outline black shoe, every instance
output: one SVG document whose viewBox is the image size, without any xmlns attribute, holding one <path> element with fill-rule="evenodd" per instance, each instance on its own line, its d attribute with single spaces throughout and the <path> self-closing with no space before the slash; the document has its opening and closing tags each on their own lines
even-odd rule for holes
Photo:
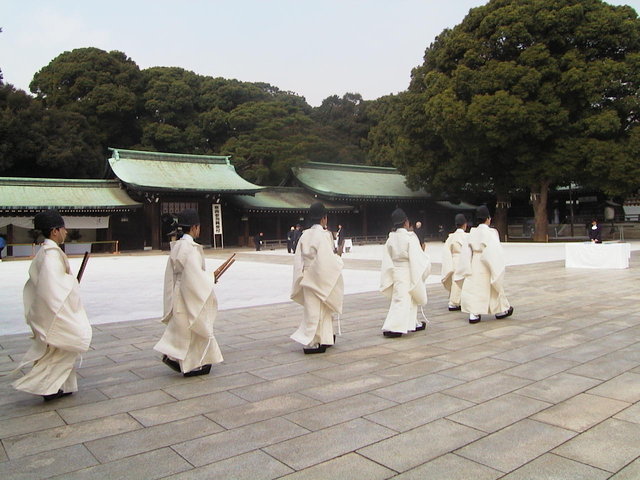
<svg viewBox="0 0 640 480">
<path fill-rule="evenodd" d="M 387 331 L 383 331 L 383 336 L 389 338 L 397 338 L 402 336 L 404 334 L 400 332 Z"/>
<path fill-rule="evenodd" d="M 305 354 L 310 354 L 325 353 L 327 346 L 325 345 L 319 345 L 318 347 L 312 348 L 304 347 L 303 350 Z"/>
<path fill-rule="evenodd" d="M 459 311 L 461 310 L 461 306 L 448 306 L 448 310 L 451 311 Z"/>
<path fill-rule="evenodd" d="M 508 310 L 503 314 L 499 314 L 495 315 L 495 318 L 498 319 L 503 319 L 508 317 L 512 315 L 514 310 L 514 309 L 511 305 Z"/>
<path fill-rule="evenodd" d="M 173 370 L 177 372 L 181 373 L 180 364 L 176 361 L 171 359 L 166 355 L 164 355 L 162 359 L 163 362 Z"/>
<path fill-rule="evenodd" d="M 49 401 L 66 396 L 70 395 L 74 392 L 63 392 L 63 390 L 59 389 L 57 393 L 47 395 L 43 395 L 44 402 L 45 401 Z"/>
<path fill-rule="evenodd" d="M 481 320 L 481 316 L 479 316 L 475 319 L 471 319 L 470 317 L 469 322 L 471 324 L 475 324 L 480 322 Z"/>
<path fill-rule="evenodd" d="M 199 368 L 185 373 L 182 375 L 185 377 L 191 377 L 195 376 L 206 375 L 210 373 L 211 368 L 211 364 L 206 364 Z"/>
<path fill-rule="evenodd" d="M 421 331 L 426 329 L 426 322 L 421 322 L 421 325 L 416 327 L 415 330 L 416 331 Z"/>
</svg>

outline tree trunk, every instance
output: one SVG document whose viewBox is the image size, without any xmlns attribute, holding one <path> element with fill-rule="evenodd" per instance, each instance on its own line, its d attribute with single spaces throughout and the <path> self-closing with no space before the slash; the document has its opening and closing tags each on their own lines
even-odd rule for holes
<svg viewBox="0 0 640 480">
<path fill-rule="evenodd" d="M 533 241 L 538 242 L 548 242 L 548 225 L 547 206 L 549 186 L 550 182 L 547 180 L 541 180 L 538 185 L 532 186 L 530 196 L 531 202 L 534 212 L 534 230 Z"/>
<path fill-rule="evenodd" d="M 508 239 L 507 235 L 508 231 L 508 220 L 507 222 L 508 207 L 510 206 L 509 197 L 504 194 L 497 193 L 496 198 L 496 207 L 495 212 L 493 218 L 493 225 L 498 231 L 500 236 L 500 240 L 503 242 Z"/>
</svg>

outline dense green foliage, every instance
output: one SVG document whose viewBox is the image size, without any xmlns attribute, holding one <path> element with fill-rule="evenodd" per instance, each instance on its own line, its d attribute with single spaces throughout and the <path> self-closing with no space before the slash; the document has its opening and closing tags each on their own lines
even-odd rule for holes
<svg viewBox="0 0 640 480">
<path fill-rule="evenodd" d="M 347 94 L 341 99 L 333 95 L 315 110 L 303 98 L 265 83 L 252 83 L 229 79 L 202 76 L 178 67 L 156 67 L 140 70 L 134 61 L 121 52 L 107 52 L 94 48 L 82 48 L 61 54 L 36 73 L 30 86 L 35 98 L 0 82 L 0 176 L 64 177 L 101 177 L 103 173 L 108 147 L 197 154 L 231 155 L 238 172 L 250 181 L 262 184 L 278 184 L 284 179 L 292 165 L 309 160 L 363 164 L 365 157 L 365 140 L 369 129 L 365 114 L 366 104 L 358 94 Z"/>
<path fill-rule="evenodd" d="M 547 225 L 546 202 L 548 189 L 555 184 L 573 181 L 595 186 L 611 195 L 624 194 L 637 188 L 640 175 L 639 151 L 640 25 L 636 12 L 629 7 L 613 7 L 599 0 L 492 0 L 484 6 L 472 9 L 459 26 L 443 31 L 426 51 L 423 65 L 414 69 L 408 91 L 387 100 L 392 106 L 371 131 L 372 156 L 382 164 L 393 158 L 414 186 L 424 185 L 432 191 L 450 193 L 491 191 L 495 195 L 499 210 L 507 205 L 511 196 L 521 190 L 529 191 L 536 219 L 536 239 L 544 240 Z"/>
</svg>

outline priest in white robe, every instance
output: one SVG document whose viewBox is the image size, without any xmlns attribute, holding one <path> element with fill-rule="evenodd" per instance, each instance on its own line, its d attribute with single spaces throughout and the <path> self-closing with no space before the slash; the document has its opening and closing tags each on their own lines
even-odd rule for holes
<svg viewBox="0 0 640 480">
<path fill-rule="evenodd" d="M 426 322 L 417 320 L 417 307 L 427 304 L 427 293 L 425 283 L 431 269 L 431 263 L 428 254 L 423 251 L 418 238 L 415 233 L 409 230 L 409 221 L 404 211 L 397 208 L 392 214 L 392 222 L 394 226 L 383 249 L 381 272 L 380 291 L 391 300 L 390 307 L 382 328 L 384 337 L 399 337 L 406 333 L 426 329 Z"/>
<path fill-rule="evenodd" d="M 333 321 L 333 314 L 341 315 L 342 311 L 344 289 L 342 273 L 343 261 L 334 251 L 333 235 L 327 229 L 327 213 L 323 203 L 317 202 L 310 206 L 309 216 L 312 226 L 303 232 L 295 250 L 291 299 L 304 307 L 303 316 L 300 326 L 290 337 L 303 346 L 304 354 L 323 353 L 334 344 Z"/>
<path fill-rule="evenodd" d="M 497 230 L 490 228 L 491 218 L 487 206 L 482 206 L 477 209 L 478 226 L 469 230 L 469 248 L 464 249 L 461 253 L 457 274 L 465 277 L 461 295 L 461 310 L 469 314 L 469 323 L 474 324 L 480 322 L 482 314 L 495 314 L 496 318 L 501 319 L 512 315 L 513 309 L 506 297 L 504 290 L 505 261 L 504 254 Z"/>
<path fill-rule="evenodd" d="M 32 343 L 18 368 L 33 363 L 33 368 L 24 376 L 12 383 L 16 389 L 44 397 L 46 402 L 78 391 L 77 380 L 74 366 L 78 357 L 89 349 L 92 336 L 92 330 L 80 298 L 79 285 L 77 279 L 72 275 L 67 257 L 58 245 L 63 244 L 67 233 L 63 218 L 56 210 L 47 210 L 36 215 L 34 219 L 34 229 L 41 231 L 45 239 L 29 268 L 29 278 L 24 287 L 23 296 L 26 321 L 32 331 Z"/>
<path fill-rule="evenodd" d="M 164 313 L 162 321 L 166 326 L 164 333 L 154 349 L 163 354 L 163 362 L 175 371 L 180 372 L 186 377 L 209 374 L 212 365 L 224 361 L 221 352 L 213 333 L 213 325 L 217 315 L 217 300 L 213 289 L 214 281 L 213 275 L 206 272 L 203 247 L 194 241 L 200 235 L 200 222 L 198 212 L 193 209 L 187 209 L 178 215 L 179 234 L 180 238 L 171 244 L 171 250 L 165 273 L 164 292 Z"/>
<path fill-rule="evenodd" d="M 449 294 L 448 311 L 457 311 L 461 310 L 460 304 L 462 287 L 464 280 L 464 276 L 457 273 L 456 272 L 462 250 L 468 248 L 467 220 L 464 214 L 459 213 L 455 217 L 456 230 L 448 236 L 443 248 L 442 255 L 441 282 Z"/>
</svg>

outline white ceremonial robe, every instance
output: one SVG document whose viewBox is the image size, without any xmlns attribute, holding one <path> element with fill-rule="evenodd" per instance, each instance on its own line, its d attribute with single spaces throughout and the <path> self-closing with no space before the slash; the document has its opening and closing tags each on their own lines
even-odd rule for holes
<svg viewBox="0 0 640 480">
<path fill-rule="evenodd" d="M 510 305 L 505 295 L 503 286 L 505 269 L 504 255 L 498 232 L 484 223 L 470 230 L 468 241 L 469 247 L 461 252 L 458 268 L 456 274 L 464 276 L 465 278 L 461 294 L 461 305 L 462 311 L 475 315 L 486 314 L 499 314 L 509 309 Z"/>
<path fill-rule="evenodd" d="M 449 305 L 454 306 L 459 306 L 461 301 L 461 291 L 464 280 L 464 276 L 456 272 L 458 266 L 460 255 L 463 249 L 468 249 L 468 234 L 460 228 L 449 235 L 444 245 L 442 257 L 441 282 L 449 293 Z"/>
<path fill-rule="evenodd" d="M 30 372 L 13 383 L 15 389 L 38 395 L 48 395 L 57 393 L 61 388 L 65 393 L 77 391 L 77 382 L 74 366 L 77 357 L 88 350 L 92 336 L 92 329 L 80 299 L 78 282 L 71 272 L 67 257 L 54 240 L 46 239 L 30 265 L 29 278 L 23 290 L 23 298 L 26 321 L 33 333 L 31 346 L 25 355 L 18 369 L 30 363 L 35 363 Z"/>
<path fill-rule="evenodd" d="M 207 364 L 215 364 L 224 361 L 213 331 L 213 325 L 217 315 L 217 300 L 213 289 L 214 283 L 213 275 L 206 272 L 204 255 L 202 246 L 196 243 L 190 235 L 185 234 L 181 239 L 171 243 L 171 250 L 165 273 L 164 290 L 164 313 L 162 321 L 167 325 L 164 333 L 154 349 L 179 362 L 182 373 L 186 373 Z"/>
<path fill-rule="evenodd" d="M 403 228 L 399 228 L 394 232 L 390 232 L 388 239 L 383 249 L 381 272 L 380 290 L 386 297 L 391 299 L 389 311 L 382 327 L 383 331 L 406 333 L 414 330 L 422 323 L 417 321 L 417 306 L 427 304 L 427 294 L 425 282 L 431 271 L 431 262 L 428 254 L 423 251 L 416 235 Z"/>
<path fill-rule="evenodd" d="M 303 232 L 299 240 L 295 251 L 291 299 L 304 307 L 303 318 L 299 328 L 289 337 L 305 346 L 314 347 L 321 345 L 334 345 L 333 334 L 332 313 L 341 314 L 343 301 L 344 289 L 342 273 L 343 261 L 334 251 L 332 234 L 317 223 Z"/>
</svg>

